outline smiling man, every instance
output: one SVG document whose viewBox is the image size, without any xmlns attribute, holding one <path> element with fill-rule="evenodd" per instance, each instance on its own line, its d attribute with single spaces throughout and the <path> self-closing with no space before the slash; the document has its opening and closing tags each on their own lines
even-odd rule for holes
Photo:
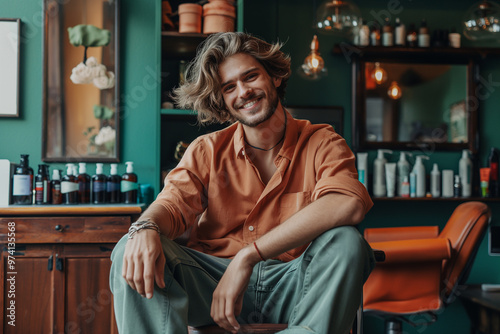
<svg viewBox="0 0 500 334">
<path fill-rule="evenodd" d="M 362 286 L 373 266 L 372 251 L 354 226 L 362 220 L 373 204 L 364 186 L 358 182 L 354 156 L 343 139 L 329 125 L 313 125 L 307 121 L 294 119 L 281 104 L 290 72 L 290 59 L 280 49 L 281 45 L 268 43 L 244 33 L 213 34 L 206 40 L 188 69 L 186 82 L 175 91 L 177 103 L 184 108 L 197 110 L 200 122 L 233 122 L 226 129 L 197 138 L 189 147 L 180 163 L 165 179 L 165 187 L 154 202 L 133 225 L 129 233 L 117 245 L 112 256 L 111 287 L 115 297 L 115 312 L 120 333 L 187 333 L 187 327 L 215 324 L 235 334 L 242 323 L 287 323 L 289 328 L 282 333 L 348 333 L 361 297 Z M 189 236 L 186 247 L 171 241 L 183 234 Z"/>
</svg>

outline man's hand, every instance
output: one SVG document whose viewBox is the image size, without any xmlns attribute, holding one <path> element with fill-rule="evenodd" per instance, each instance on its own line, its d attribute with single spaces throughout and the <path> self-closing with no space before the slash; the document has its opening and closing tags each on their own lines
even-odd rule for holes
<svg viewBox="0 0 500 334">
<path fill-rule="evenodd" d="M 160 237 L 156 231 L 145 229 L 136 233 L 132 239 L 127 240 L 123 261 L 122 275 L 132 289 L 136 290 L 142 297 L 153 298 L 154 282 L 161 288 L 165 287 L 164 277 L 165 259 L 161 244 Z"/>
<path fill-rule="evenodd" d="M 236 319 L 242 310 L 243 298 L 247 288 L 254 266 L 261 260 L 253 247 L 247 247 L 240 250 L 229 265 L 226 270 L 213 294 L 213 298 L 211 308 L 211 317 L 219 326 L 230 332 L 235 333 L 239 330 L 239 324 Z"/>
</svg>

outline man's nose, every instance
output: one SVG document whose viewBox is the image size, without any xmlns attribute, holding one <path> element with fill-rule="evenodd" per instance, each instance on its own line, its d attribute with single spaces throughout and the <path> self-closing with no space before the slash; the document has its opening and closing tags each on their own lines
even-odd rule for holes
<svg viewBox="0 0 500 334">
<path fill-rule="evenodd" d="M 239 97 L 245 99 L 251 97 L 253 94 L 253 90 L 251 87 L 244 83 L 240 82 L 239 84 L 238 82 L 238 93 Z"/>
</svg>

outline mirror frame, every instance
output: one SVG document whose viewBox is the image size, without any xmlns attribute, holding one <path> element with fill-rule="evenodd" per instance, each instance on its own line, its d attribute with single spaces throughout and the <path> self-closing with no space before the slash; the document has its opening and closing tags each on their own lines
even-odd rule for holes
<svg viewBox="0 0 500 334">
<path fill-rule="evenodd" d="M 42 132 L 42 161 L 47 162 L 94 162 L 111 163 L 120 162 L 120 122 L 121 118 L 120 101 L 120 50 L 119 46 L 120 36 L 119 32 L 120 24 L 120 0 L 113 0 L 115 4 L 113 12 L 115 20 L 114 26 L 112 31 L 114 44 L 112 44 L 113 48 L 115 82 L 115 86 L 113 87 L 114 93 L 112 104 L 114 108 L 115 140 L 115 152 L 114 156 L 93 156 L 87 155 L 76 157 L 69 157 L 65 155 L 54 157 L 47 157 L 48 131 L 55 131 L 58 139 L 62 141 L 63 152 L 66 152 L 64 128 L 58 130 L 48 129 L 48 106 L 49 102 L 48 93 L 48 51 L 47 22 L 49 14 L 47 14 L 47 0 L 43 0 L 43 11 L 44 15 L 43 24 L 44 29 L 43 42 L 43 94 L 42 99 L 43 109 Z M 57 15 L 60 15 L 61 5 L 70 1 L 56 1 L 58 4 L 58 11 Z M 64 95 L 63 91 L 60 95 Z"/>
<path fill-rule="evenodd" d="M 367 47 L 357 53 L 353 53 L 352 74 L 352 135 L 353 151 L 357 151 L 381 149 L 403 150 L 421 150 L 426 152 L 439 151 L 455 151 L 469 149 L 473 154 L 477 153 L 479 148 L 478 138 L 478 118 L 479 100 L 476 95 L 476 79 L 475 74 L 479 72 L 475 54 L 465 49 L 440 48 L 436 49 L 420 49 L 381 47 Z M 366 97 L 365 66 L 366 62 L 380 62 L 421 64 L 467 65 L 467 99 L 466 103 L 468 128 L 468 143 L 414 142 L 370 142 L 366 140 Z M 472 98 L 476 103 L 470 103 Z"/>
</svg>

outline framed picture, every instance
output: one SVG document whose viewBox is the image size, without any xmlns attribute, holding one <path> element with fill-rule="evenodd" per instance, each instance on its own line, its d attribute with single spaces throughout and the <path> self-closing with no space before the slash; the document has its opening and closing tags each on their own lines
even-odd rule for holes
<svg viewBox="0 0 500 334">
<path fill-rule="evenodd" d="M 453 143 L 466 143 L 468 138 L 467 127 L 467 118 L 466 103 L 464 99 L 450 106 L 450 141 Z"/>
<path fill-rule="evenodd" d="M 343 108 L 339 106 L 310 106 L 312 107 L 304 106 L 290 106 L 285 108 L 294 118 L 301 119 L 306 119 L 310 121 L 314 124 L 327 124 L 331 125 L 337 133 L 343 136 Z"/>
<path fill-rule="evenodd" d="M 19 117 L 19 70 L 20 48 L 20 19 L 14 19 L 0 18 L 0 73 L 2 73 L 2 77 L 0 81 L 0 117 Z"/>
</svg>

